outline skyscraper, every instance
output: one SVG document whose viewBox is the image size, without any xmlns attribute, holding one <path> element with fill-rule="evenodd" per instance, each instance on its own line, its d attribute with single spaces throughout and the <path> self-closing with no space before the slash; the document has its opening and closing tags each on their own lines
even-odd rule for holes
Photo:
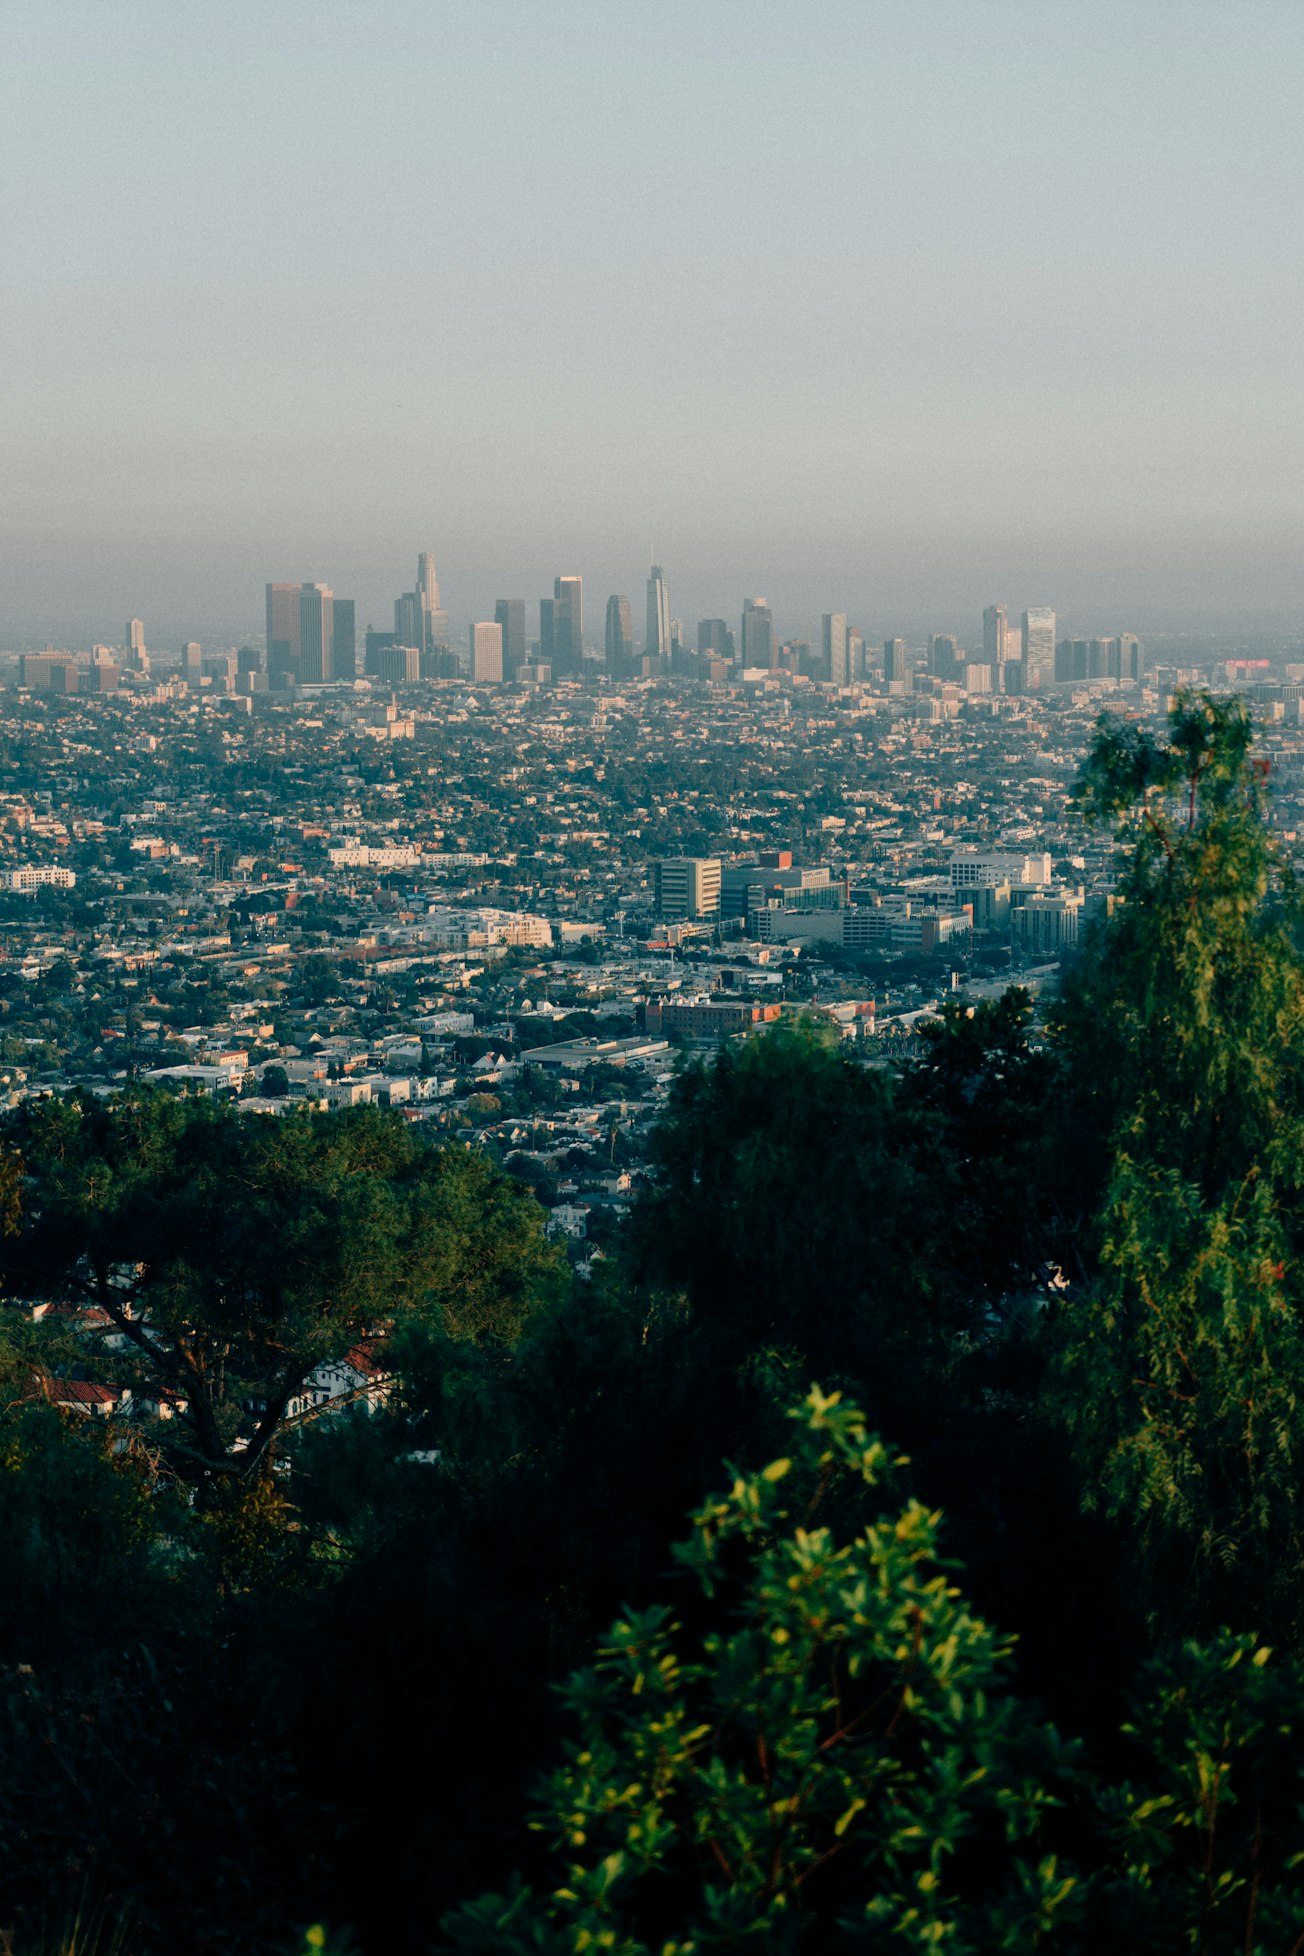
<svg viewBox="0 0 1304 1956">
<path fill-rule="evenodd" d="M 930 675 L 947 682 L 957 681 L 962 676 L 963 664 L 956 639 L 951 635 L 932 635 L 929 640 L 928 657 L 928 671 Z"/>
<path fill-rule="evenodd" d="M 351 682 L 356 676 L 357 667 L 356 646 L 355 601 L 336 598 L 333 603 L 333 655 L 331 676 L 334 680 Z"/>
<path fill-rule="evenodd" d="M 1022 618 L 1022 661 L 1024 669 L 1024 684 L 1029 690 L 1052 684 L 1055 671 L 1056 643 L 1056 614 L 1050 607 L 1035 607 L 1024 611 Z"/>
<path fill-rule="evenodd" d="M 304 583 L 300 588 L 299 631 L 299 679 L 304 685 L 318 685 L 329 682 L 333 677 L 333 594 L 328 586 L 320 583 Z"/>
<path fill-rule="evenodd" d="M 900 682 L 908 678 L 906 641 L 902 638 L 893 638 L 884 641 L 884 679 L 886 683 Z"/>
<path fill-rule="evenodd" d="M 417 649 L 423 656 L 428 652 L 426 617 L 419 592 L 408 592 L 396 599 L 394 605 L 394 627 L 396 643 Z"/>
<path fill-rule="evenodd" d="M 757 597 L 744 601 L 741 625 L 741 653 L 743 668 L 773 669 L 775 662 L 775 649 L 772 614 L 766 599 Z"/>
<path fill-rule="evenodd" d="M 268 583 L 266 587 L 266 622 L 267 668 L 272 684 L 284 684 L 286 677 L 293 678 L 298 675 L 300 663 L 300 604 L 301 586 L 297 583 Z"/>
<path fill-rule="evenodd" d="M 735 656 L 736 646 L 733 632 L 722 618 L 699 619 L 697 630 L 697 645 L 699 654 L 707 654 L 718 659 L 733 661 Z"/>
<path fill-rule="evenodd" d="M 555 671 L 556 645 L 556 604 L 554 599 L 545 597 L 539 600 L 539 630 L 538 653 L 539 663 Z"/>
<path fill-rule="evenodd" d="M 994 667 L 1004 663 L 1009 655 L 1007 648 L 1008 621 L 1006 608 L 1001 605 L 992 605 L 985 609 L 983 615 L 983 658 L 985 663 Z"/>
<path fill-rule="evenodd" d="M 441 601 L 433 553 L 421 552 L 418 557 L 416 593 L 420 601 L 424 627 L 424 636 L 419 649 L 428 656 L 437 651 L 448 651 L 449 645 L 448 614 Z"/>
<path fill-rule="evenodd" d="M 582 670 L 583 654 L 583 617 L 582 578 L 578 576 L 558 576 L 554 581 L 553 635 L 554 639 L 554 675 L 578 676 Z"/>
<path fill-rule="evenodd" d="M 653 564 L 647 581 L 646 594 L 647 599 L 645 653 L 652 657 L 669 656 L 671 649 L 670 618 L 667 586 L 662 568 Z"/>
<path fill-rule="evenodd" d="M 126 662 L 131 669 L 147 673 L 149 669 L 149 661 L 145 643 L 143 622 L 138 618 L 132 618 L 127 623 L 125 636 L 127 657 Z"/>
<path fill-rule="evenodd" d="M 847 618 L 845 614 L 824 614 L 822 620 L 822 658 L 824 675 L 834 686 L 843 687 L 849 683 Z"/>
<path fill-rule="evenodd" d="M 514 679 L 518 669 L 526 660 L 525 633 L 525 601 L 521 599 L 500 599 L 495 601 L 495 622 L 501 627 L 503 642 L 503 667 L 505 676 Z"/>
<path fill-rule="evenodd" d="M 495 622 L 481 622 L 472 625 L 470 631 L 470 659 L 472 680 L 477 683 L 501 683 L 504 677 L 503 660 L 503 627 Z"/>
<path fill-rule="evenodd" d="M 607 601 L 605 625 L 605 663 L 607 672 L 616 677 L 627 677 L 631 671 L 633 659 L 632 612 L 629 598 L 614 593 Z"/>
</svg>

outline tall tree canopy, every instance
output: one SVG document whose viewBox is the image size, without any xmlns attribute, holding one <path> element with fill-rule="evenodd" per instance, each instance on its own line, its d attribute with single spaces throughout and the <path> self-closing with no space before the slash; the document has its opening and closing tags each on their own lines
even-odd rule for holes
<svg viewBox="0 0 1304 1956">
<path fill-rule="evenodd" d="M 314 1366 L 416 1315 L 428 1317 L 456 1337 L 514 1341 L 531 1309 L 559 1282 L 565 1264 L 543 1233 L 543 1213 L 525 1191 L 465 1149 L 433 1150 L 398 1117 L 365 1107 L 331 1116 L 250 1117 L 227 1105 L 138 1088 L 110 1099 L 49 1100 L 24 1108 L 9 1129 L 25 1170 L 21 1225 L 0 1251 L 0 1267 L 10 1293 L 74 1298 L 100 1307 L 140 1362 L 187 1401 L 177 1462 L 185 1471 L 247 1478 L 256 1473 L 294 1398 Z"/>
<path fill-rule="evenodd" d="M 1089 1159 L 1083 1169 L 1100 1191 L 1093 1224 L 1098 1273 L 1061 1308 L 1058 1412 L 1074 1435 L 1092 1499 L 1135 1532 L 1138 1580 L 1152 1608 L 1208 1624 L 1253 1602 L 1253 1621 L 1304 1635 L 1304 1393 L 1304 1283 L 1304 970 L 1297 947 L 1299 893 L 1266 817 L 1264 771 L 1252 756 L 1251 727 L 1242 703 L 1183 694 L 1174 705 L 1167 745 L 1136 727 L 1100 727 L 1079 792 L 1087 816 L 1117 824 L 1122 851 L 1118 909 L 1066 988 L 1053 1023 Z"/>
</svg>

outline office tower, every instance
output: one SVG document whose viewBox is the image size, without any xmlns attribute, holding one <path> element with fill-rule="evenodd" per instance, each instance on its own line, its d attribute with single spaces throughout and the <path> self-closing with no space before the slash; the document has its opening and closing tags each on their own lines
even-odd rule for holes
<svg viewBox="0 0 1304 1956">
<path fill-rule="evenodd" d="M 501 683 L 503 679 L 504 636 L 502 626 L 495 622 L 478 622 L 470 627 L 470 656 L 472 680 L 476 683 Z"/>
<path fill-rule="evenodd" d="M 1024 685 L 1030 691 L 1053 682 L 1055 668 L 1056 642 L 1056 614 L 1050 607 L 1034 607 L 1024 611 L 1022 618 L 1022 661 L 1024 669 Z"/>
<path fill-rule="evenodd" d="M 669 657 L 671 650 L 671 638 L 668 593 L 662 568 L 653 564 L 646 585 L 646 634 L 644 648 L 645 654 L 652 657 Z"/>
<path fill-rule="evenodd" d="M 774 665 L 775 645 L 771 610 L 764 598 L 752 598 L 745 601 L 742 614 L 741 653 L 743 667 L 772 669 Z"/>
<path fill-rule="evenodd" d="M 699 654 L 708 654 L 715 658 L 732 661 L 736 654 L 736 642 L 732 631 L 724 619 L 699 619 L 697 630 L 697 646 Z"/>
<path fill-rule="evenodd" d="M 418 591 L 404 594 L 394 602 L 394 631 L 396 641 L 401 644 L 415 646 L 424 657 L 428 652 L 426 615 Z"/>
<path fill-rule="evenodd" d="M 1009 655 L 1007 648 L 1008 621 L 1006 608 L 1001 605 L 987 606 L 983 613 L 983 659 L 986 664 L 996 667 L 1004 663 Z"/>
<path fill-rule="evenodd" d="M 334 599 L 333 604 L 333 655 L 331 675 L 335 681 L 352 682 L 356 676 L 356 643 L 355 604 L 354 600 Z"/>
<path fill-rule="evenodd" d="M 198 675 L 201 669 L 202 649 L 199 642 L 191 641 L 185 644 L 182 651 L 180 663 L 182 670 L 188 675 Z"/>
<path fill-rule="evenodd" d="M 847 644 L 847 661 L 848 683 L 853 684 L 860 682 L 865 676 L 865 641 L 862 633 L 854 628 L 849 630 Z"/>
<path fill-rule="evenodd" d="M 420 552 L 418 558 L 415 592 L 427 614 L 440 610 L 440 597 L 433 552 Z"/>
<path fill-rule="evenodd" d="M 365 634 L 364 647 L 364 675 L 383 679 L 391 668 L 390 663 L 382 667 L 381 659 L 399 645 L 397 634 L 392 632 L 382 632 L 370 627 Z"/>
<path fill-rule="evenodd" d="M 266 587 L 266 637 L 269 677 L 282 679 L 297 676 L 300 664 L 300 584 L 268 583 Z"/>
<path fill-rule="evenodd" d="M 263 668 L 263 656 L 258 648 L 246 646 L 239 648 L 237 655 L 238 672 L 247 674 L 261 672 Z"/>
<path fill-rule="evenodd" d="M 1119 656 L 1119 672 L 1121 680 L 1125 683 L 1139 680 L 1141 676 L 1141 645 L 1137 635 L 1130 633 L 1121 633 L 1118 638 Z"/>
<path fill-rule="evenodd" d="M 578 576 L 560 576 L 554 579 L 553 641 L 554 645 L 553 676 L 578 676 L 582 670 L 583 630 L 582 579 Z"/>
<path fill-rule="evenodd" d="M 300 588 L 299 637 L 299 679 L 303 685 L 320 685 L 329 682 L 333 675 L 333 595 L 329 587 L 320 583 L 304 583 Z"/>
<path fill-rule="evenodd" d="M 383 684 L 393 687 L 416 682 L 420 677 L 420 653 L 416 647 L 398 645 L 392 642 L 376 648 L 369 655 L 368 672 Z M 373 635 L 392 639 L 392 635 Z"/>
<path fill-rule="evenodd" d="M 447 652 L 449 648 L 448 614 L 441 601 L 433 552 L 420 552 L 418 559 L 415 594 L 419 603 L 423 626 L 422 638 L 417 642 L 422 653 L 428 660 L 437 652 Z"/>
<path fill-rule="evenodd" d="M 931 676 L 947 682 L 953 682 L 961 678 L 964 662 L 955 637 L 951 635 L 932 635 L 929 641 L 927 670 Z"/>
<path fill-rule="evenodd" d="M 654 866 L 654 898 L 657 915 L 666 920 L 694 919 L 719 914 L 721 894 L 721 861 L 717 858 L 660 859 Z"/>
<path fill-rule="evenodd" d="M 525 601 L 521 599 L 500 599 L 495 601 L 495 621 L 501 629 L 503 640 L 503 666 L 505 676 L 514 679 L 518 669 L 526 660 L 525 627 Z"/>
<path fill-rule="evenodd" d="M 822 662 L 823 674 L 836 688 L 849 685 L 847 620 L 845 614 L 825 614 L 822 618 Z"/>
<path fill-rule="evenodd" d="M 127 665 L 135 671 L 148 672 L 149 662 L 146 648 L 143 622 L 138 618 L 132 618 L 127 622 L 126 635 Z"/>
<path fill-rule="evenodd" d="M 903 681 L 909 677 L 906 660 L 906 642 L 902 637 L 885 640 L 883 657 L 885 682 L 890 683 Z"/>
<path fill-rule="evenodd" d="M 608 673 L 617 677 L 627 677 L 633 666 L 632 611 L 629 598 L 614 593 L 607 601 L 605 625 L 605 662 Z"/>
<path fill-rule="evenodd" d="M 550 598 L 541 598 L 539 602 L 539 623 L 538 662 L 555 671 L 556 631 L 556 608 L 555 601 Z"/>
</svg>

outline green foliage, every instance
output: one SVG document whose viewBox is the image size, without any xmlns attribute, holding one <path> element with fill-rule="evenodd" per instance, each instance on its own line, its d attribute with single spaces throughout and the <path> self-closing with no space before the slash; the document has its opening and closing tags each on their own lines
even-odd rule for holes
<svg viewBox="0 0 1304 1956">
<path fill-rule="evenodd" d="M 737 1596 L 724 1629 L 711 1629 L 694 1652 L 670 1610 L 658 1606 L 617 1621 L 591 1668 L 574 1676 L 564 1696 L 579 1734 L 547 1786 L 537 1826 L 551 1836 L 563 1862 L 546 1898 L 520 1886 L 467 1907 L 445 1925 L 455 1946 L 468 1951 L 617 1950 L 677 1952 L 742 1944 L 796 1950 L 837 1923 L 854 1947 L 1014 1951 L 1042 1945 L 1080 1913 L 1079 1885 L 1042 1846 L 1041 1830 L 1077 1775 L 1077 1756 L 1006 1693 L 1009 1646 L 972 1613 L 937 1556 L 938 1517 L 914 1501 L 843 1530 L 818 1518 L 853 1486 L 870 1495 L 891 1480 L 891 1460 L 854 1408 L 814 1390 L 796 1417 L 792 1452 L 701 1507 L 678 1558 L 707 1595 Z"/>
<path fill-rule="evenodd" d="M 1136 1695 L 1137 1709 L 1123 1730 L 1145 1762 L 1145 1776 L 1102 1790 L 1099 1811 L 1111 1849 L 1107 1897 L 1117 1925 L 1128 1924 L 1131 1945 L 1156 1949 L 1182 1945 L 1202 1951 L 1290 1951 L 1298 1947 L 1304 1912 L 1304 1674 L 1299 1664 L 1281 1660 L 1255 1637 L 1222 1631 L 1205 1646 L 1187 1641 L 1160 1653 L 1143 1666 Z"/>
<path fill-rule="evenodd" d="M 531 1307 L 558 1279 L 563 1260 L 545 1238 L 543 1213 L 517 1184 L 463 1151 L 434 1152 L 397 1117 L 364 1107 L 323 1118 L 301 1111 L 274 1122 L 241 1115 L 229 1106 L 136 1089 L 108 1101 L 85 1098 L 29 1105 L 15 1123 L 28 1176 L 21 1232 L 2 1251 L 6 1279 L 16 1291 L 76 1295 L 104 1309 L 140 1363 L 186 1396 L 189 1408 L 166 1439 L 182 1471 L 254 1477 L 303 1381 L 317 1363 L 340 1356 L 356 1341 L 412 1319 L 434 1321 L 458 1337 L 514 1339 Z M 244 1410 L 253 1412 L 242 1452 L 231 1453 Z"/>
<path fill-rule="evenodd" d="M 1304 1240 L 1304 971 L 1293 940 L 1298 892 L 1264 819 L 1262 774 L 1250 757 L 1250 725 L 1239 703 L 1183 696 L 1175 706 L 1166 750 L 1134 731 L 1102 729 L 1082 777 L 1085 806 L 1116 817 L 1127 850 L 1120 881 L 1123 904 L 1067 989 L 1053 1028 L 1076 1094 L 1082 1140 L 1097 1147 L 1096 1274 L 1059 1312 L 1056 1414 L 1075 1439 L 1089 1500 L 1120 1520 L 1135 1537 L 1137 1592 L 1158 1618 L 1204 1629 L 1224 1618 L 1304 1636 L 1299 1485 L 1304 1453 L 1300 1264 Z"/>
</svg>

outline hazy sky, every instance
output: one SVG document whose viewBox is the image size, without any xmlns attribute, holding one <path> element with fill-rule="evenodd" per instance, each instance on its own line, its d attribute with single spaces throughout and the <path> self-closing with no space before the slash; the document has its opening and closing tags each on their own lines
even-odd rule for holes
<svg viewBox="0 0 1304 1956">
<path fill-rule="evenodd" d="M 1102 0 L 782 0 L 358 0 L 5 0 L 0 9 L 0 643 L 26 633 L 118 637 L 127 611 L 140 611 L 156 640 L 258 628 L 266 577 L 324 577 L 378 623 L 430 545 L 455 621 L 481 614 L 497 590 L 535 597 L 555 571 L 584 573 L 591 622 L 611 588 L 640 599 L 653 541 L 678 614 L 737 610 L 748 590 L 771 595 L 786 630 L 844 604 L 872 631 L 930 617 L 963 626 L 982 602 L 1051 603 L 1082 625 L 1304 613 L 1304 5 Z"/>
</svg>

